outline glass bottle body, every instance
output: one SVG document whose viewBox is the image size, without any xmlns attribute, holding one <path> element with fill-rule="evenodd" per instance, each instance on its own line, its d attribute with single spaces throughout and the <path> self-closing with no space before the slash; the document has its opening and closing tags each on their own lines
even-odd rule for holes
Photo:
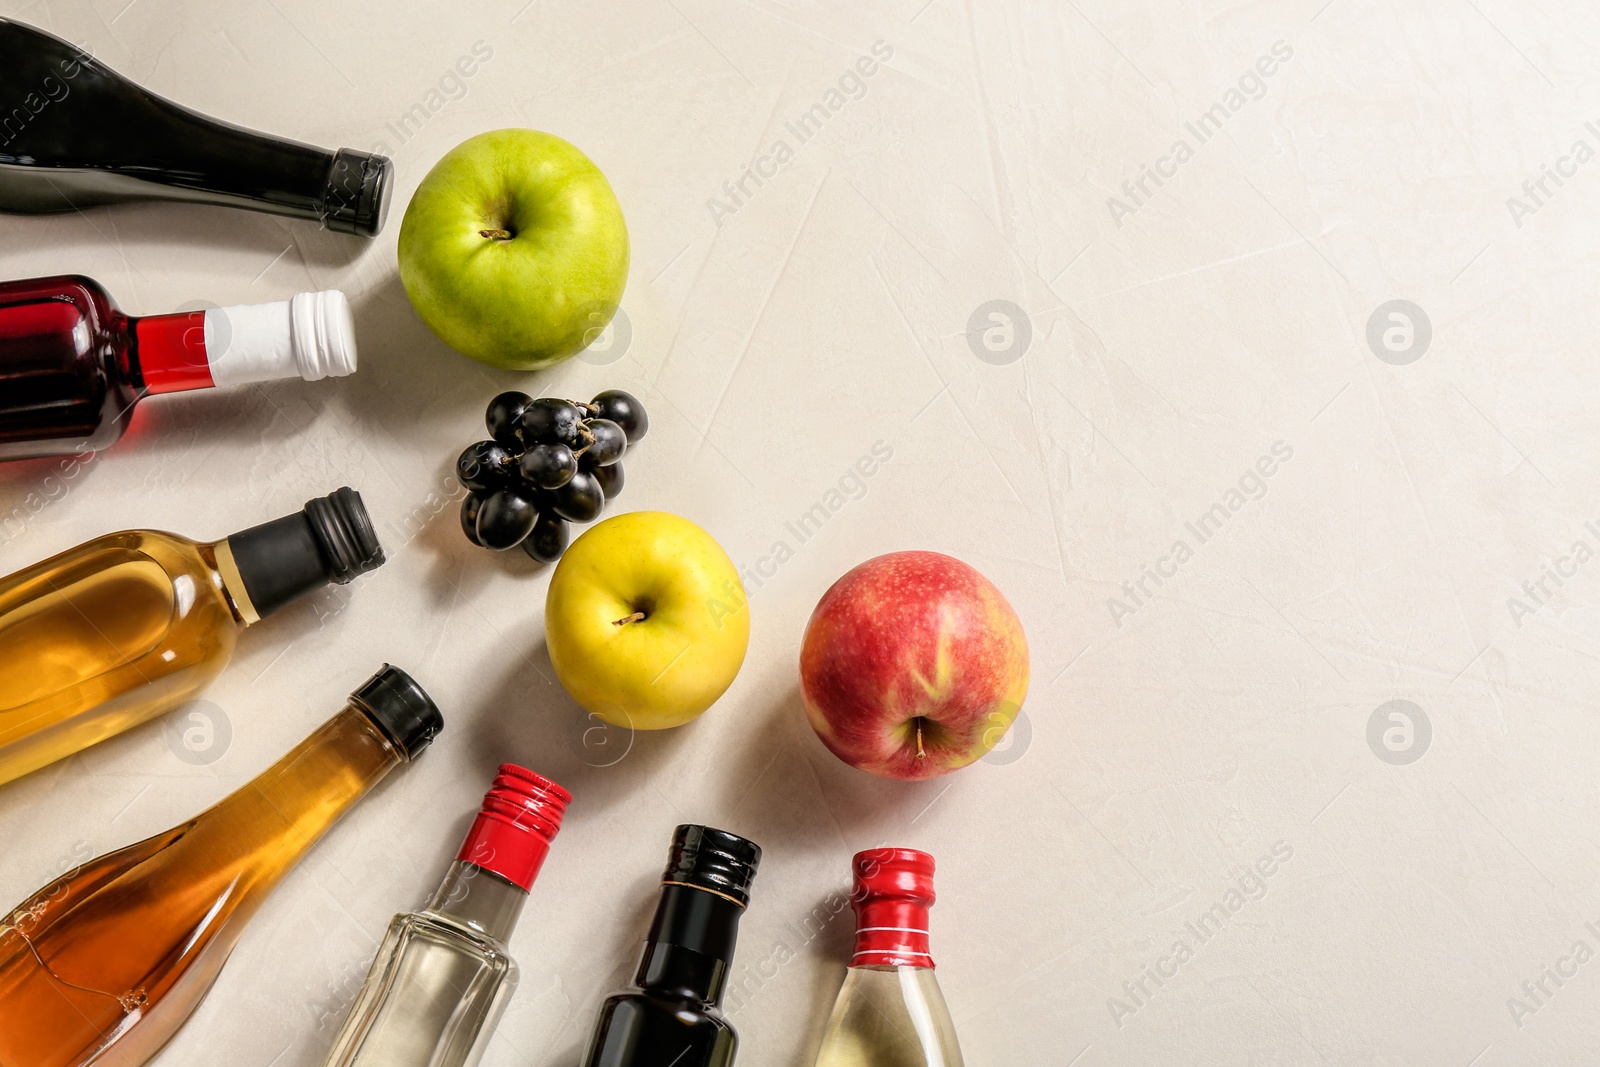
<svg viewBox="0 0 1600 1067">
<path fill-rule="evenodd" d="M 44 887 L 0 922 L 0 1063 L 45 1067 L 83 1067 L 102 1058 L 131 1067 L 147 1062 L 170 1039 L 209 990 L 247 923 L 281 879 L 349 807 L 405 756 L 366 711 L 351 704 L 249 784 L 189 822 L 91 862 Z"/>
<path fill-rule="evenodd" d="M 61 276 L 0 284 L 0 460 L 96 451 L 117 442 L 127 428 L 143 385 L 134 363 L 131 320 L 119 310 L 103 288 L 87 278 Z"/>
<path fill-rule="evenodd" d="M 335 231 L 373 236 L 383 227 L 392 168 L 385 157 L 344 150 L 333 152 L 220 122 L 150 93 L 67 41 L 19 22 L 0 18 L 0 92 L 12 110 L 0 118 L 0 210 L 23 213 L 57 213 L 123 201 L 159 199 L 218 204 L 319 221 Z"/>
<path fill-rule="evenodd" d="M 367 978 L 325 1064 L 329 1067 L 476 1067 L 516 986 L 520 974 L 505 945 L 528 893 L 492 872 L 458 860 L 427 909 L 395 916 L 377 953 Z"/>
<path fill-rule="evenodd" d="M 612 995 L 603 1004 L 597 1026 L 597 1033 L 583 1067 L 731 1067 L 737 1051 L 738 1039 L 734 1029 L 717 1008 L 691 996 L 682 996 L 655 989 L 640 989 Z"/>
<path fill-rule="evenodd" d="M 345 295 L 337 290 L 297 294 L 288 301 L 141 317 L 126 316 L 97 282 L 80 276 L 59 276 L 0 283 L 0 460 L 88 454 L 116 443 L 130 426 L 135 405 L 147 395 L 243 384 L 298 376 L 311 381 L 354 373 L 357 361 L 353 318 Z"/>
<path fill-rule="evenodd" d="M 98 538 L 0 580 L 0 784 L 120 732 L 193 699 L 218 676 L 232 656 L 245 619 L 217 564 L 227 544 L 204 544 L 158 531 L 127 531 Z"/>
<path fill-rule="evenodd" d="M 735 1031 L 720 1009 L 743 907 L 729 897 L 692 885 L 664 884 L 633 987 L 607 998 L 602 1006 L 584 1067 L 729 1067 L 734 1061 L 739 1042 Z"/>
<path fill-rule="evenodd" d="M 864 966 L 850 968 L 833 1010 L 816 1063 L 817 1067 L 963 1067 L 963 1060 L 950 1016 L 933 968 L 924 966 Z"/>
</svg>

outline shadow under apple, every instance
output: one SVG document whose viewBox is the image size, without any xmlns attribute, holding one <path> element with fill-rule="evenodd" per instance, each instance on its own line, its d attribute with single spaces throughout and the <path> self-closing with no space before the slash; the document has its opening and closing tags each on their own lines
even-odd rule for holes
<svg viewBox="0 0 1600 1067">
<path fill-rule="evenodd" d="M 907 829 L 916 816 L 950 784 L 950 776 L 922 781 L 900 781 L 881 778 L 845 764 L 823 744 L 809 724 L 797 680 L 779 697 L 768 704 L 744 735 L 745 746 L 733 757 L 729 772 L 723 777 L 732 798 L 749 792 L 748 801 L 759 801 L 759 793 L 751 793 L 751 773 L 761 773 L 778 759 L 802 761 L 823 811 L 819 813 L 806 804 L 799 807 L 805 818 L 771 818 L 762 820 L 764 834 L 798 847 L 812 834 L 818 817 L 830 818 L 852 854 Z"/>
<path fill-rule="evenodd" d="M 489 698 L 489 713 L 477 716 L 478 733 L 467 741 L 485 762 L 518 762 L 558 781 L 585 804 L 613 802 L 640 789 L 673 758 L 673 754 L 687 741 L 694 724 L 663 731 L 632 730 L 607 724 L 578 705 L 559 684 L 542 635 L 528 641 L 526 654 L 515 661 Z"/>
</svg>

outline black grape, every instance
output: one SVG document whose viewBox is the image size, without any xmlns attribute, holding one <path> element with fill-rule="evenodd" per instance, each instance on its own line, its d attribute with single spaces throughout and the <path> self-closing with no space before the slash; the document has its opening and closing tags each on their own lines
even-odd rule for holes
<svg viewBox="0 0 1600 1067">
<path fill-rule="evenodd" d="M 517 436 L 518 425 L 525 408 L 532 403 L 532 398 L 519 391 L 508 391 L 495 396 L 486 409 L 486 425 L 491 436 L 500 444 L 511 449 L 520 449 L 521 444 Z"/>
<path fill-rule="evenodd" d="M 621 426 L 610 420 L 598 417 L 585 424 L 593 440 L 583 454 L 591 468 L 605 467 L 620 460 L 628 446 L 628 440 Z"/>
<path fill-rule="evenodd" d="M 494 441 L 480 441 L 468 447 L 459 457 L 456 466 L 456 475 L 461 484 L 469 490 L 482 491 L 501 488 L 509 483 L 512 471 L 512 456 L 506 448 Z"/>
<path fill-rule="evenodd" d="M 600 484 L 593 473 L 581 471 L 564 486 L 554 492 L 554 512 L 562 517 L 577 523 L 587 523 L 597 518 L 604 506 L 605 498 Z"/>
<path fill-rule="evenodd" d="M 624 482 L 623 465 L 619 462 L 606 466 L 596 468 L 591 472 L 600 485 L 605 498 L 608 502 L 621 492 Z"/>
<path fill-rule="evenodd" d="M 569 482 L 579 469 L 578 461 L 571 448 L 564 444 L 540 444 L 532 447 L 523 455 L 518 463 L 519 471 L 523 479 L 536 488 L 550 490 L 558 489 Z"/>
<path fill-rule="evenodd" d="M 556 514 L 541 514 L 529 536 L 522 543 L 523 550 L 533 559 L 541 563 L 553 563 L 559 558 L 568 544 L 570 533 L 568 524 Z"/>
<path fill-rule="evenodd" d="M 478 511 L 476 528 L 479 542 L 485 547 L 496 550 L 509 549 L 522 541 L 530 532 L 537 517 L 533 502 L 528 496 L 517 490 L 501 490 L 487 497 Z"/>
<path fill-rule="evenodd" d="M 617 423 L 624 431 L 629 444 L 635 443 L 647 433 L 649 424 L 647 415 L 643 406 L 634 396 L 622 390 L 613 389 L 599 393 L 590 402 L 598 408 L 597 416 Z"/>
</svg>

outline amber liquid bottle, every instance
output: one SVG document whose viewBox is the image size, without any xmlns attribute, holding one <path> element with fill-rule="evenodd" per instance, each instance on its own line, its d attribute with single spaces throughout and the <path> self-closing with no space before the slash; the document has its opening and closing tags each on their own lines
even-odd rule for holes
<svg viewBox="0 0 1600 1067">
<path fill-rule="evenodd" d="M 348 487 L 307 503 L 305 510 L 208 544 L 157 531 L 127 531 L 98 538 L 0 580 L 0 784 L 76 752 L 191 700 L 217 677 L 232 657 L 240 630 L 327 583 L 345 583 L 385 561 L 360 495 Z"/>
<path fill-rule="evenodd" d="M 260 776 L 204 813 L 164 833 L 95 860 L 44 887 L 0 921 L 0 1063 L 10 1067 L 87 1067 L 90 1063 L 138 1067 L 151 1059 L 174 1035 L 209 990 L 249 921 L 284 876 L 341 816 L 397 765 L 415 759 L 442 727 L 442 716 L 423 690 L 404 672 L 387 665 L 352 695 L 346 707 Z M 231 1062 L 224 1052 L 214 1062 Z"/>
</svg>

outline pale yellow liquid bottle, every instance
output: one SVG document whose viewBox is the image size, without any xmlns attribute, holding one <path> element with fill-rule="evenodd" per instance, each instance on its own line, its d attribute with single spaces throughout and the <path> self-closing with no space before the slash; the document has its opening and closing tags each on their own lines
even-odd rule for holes
<svg viewBox="0 0 1600 1067">
<path fill-rule="evenodd" d="M 305 510 L 208 544 L 166 533 L 140 530 L 108 534 L 0 580 L 0 784 L 85 748 L 193 699 L 217 677 L 231 658 L 241 629 L 327 582 L 343 583 L 383 563 L 384 557 L 358 493 L 348 488 L 309 502 Z"/>
<path fill-rule="evenodd" d="M 816 1063 L 818 1067 L 964 1067 L 952 1020 L 938 983 L 929 947 L 928 913 L 934 901 L 932 856 L 915 850 L 892 848 L 864 851 L 854 858 L 855 882 L 852 903 L 858 919 L 855 952 L 829 1022 Z"/>
</svg>

